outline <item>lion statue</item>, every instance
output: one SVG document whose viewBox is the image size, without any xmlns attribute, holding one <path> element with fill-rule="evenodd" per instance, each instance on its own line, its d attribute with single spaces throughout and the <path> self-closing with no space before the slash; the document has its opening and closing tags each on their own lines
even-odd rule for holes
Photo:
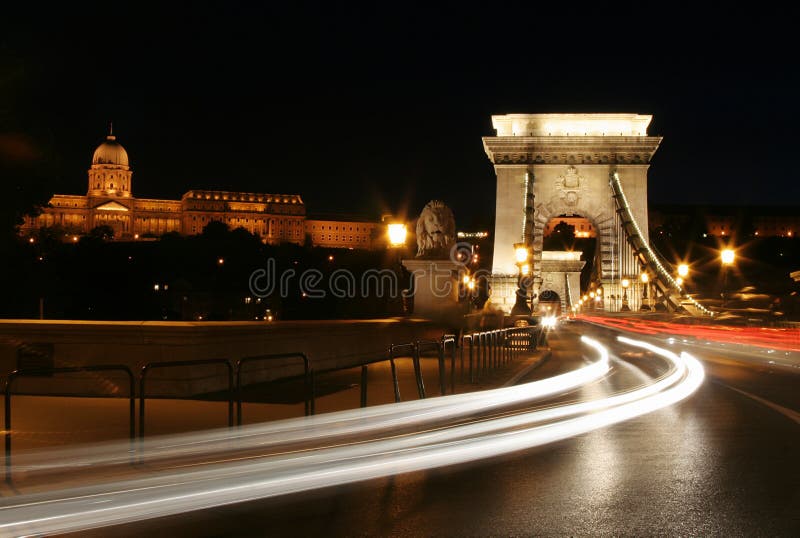
<svg viewBox="0 0 800 538">
<path fill-rule="evenodd" d="M 455 223 L 452 211 L 441 201 L 432 199 L 423 209 L 417 221 L 416 234 L 418 249 L 416 257 L 439 257 L 446 258 L 455 242 Z"/>
</svg>

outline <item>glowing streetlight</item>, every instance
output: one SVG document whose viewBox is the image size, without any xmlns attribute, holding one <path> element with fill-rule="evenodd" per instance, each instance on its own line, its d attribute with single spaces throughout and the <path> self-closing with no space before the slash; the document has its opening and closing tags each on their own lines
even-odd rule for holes
<svg viewBox="0 0 800 538">
<path fill-rule="evenodd" d="M 642 302 L 640 310 L 645 311 L 652 309 L 649 304 L 648 290 L 649 288 L 649 274 L 646 272 L 642 272 L 640 276 L 643 285 L 642 292 Z"/>
<path fill-rule="evenodd" d="M 407 235 L 407 230 L 405 224 L 400 223 L 388 224 L 388 233 L 390 246 L 395 248 L 399 247 L 404 246 L 406 241 Z"/>
<path fill-rule="evenodd" d="M 733 265 L 735 258 L 735 253 L 733 249 L 723 249 L 720 254 L 722 264 L 723 276 L 723 286 L 721 295 L 722 301 L 721 308 L 725 309 L 726 305 L 727 296 L 728 278 L 729 266 Z"/>
<path fill-rule="evenodd" d="M 685 278 L 688 274 L 689 272 L 689 268 L 687 264 L 680 264 L 677 270 L 678 274 L 681 278 Z"/>
<path fill-rule="evenodd" d="M 529 255 L 529 251 L 527 247 L 523 244 L 515 244 L 514 249 L 515 247 L 515 259 L 518 264 L 524 264 L 528 259 Z"/>
<path fill-rule="evenodd" d="M 512 315 L 524 315 L 528 316 L 532 313 L 528 304 L 528 294 L 527 283 L 523 276 L 527 276 L 530 271 L 530 267 L 527 262 L 530 255 L 529 249 L 525 243 L 516 243 L 513 245 L 515 256 L 516 264 L 519 268 L 518 285 L 515 304 L 511 312 Z"/>
<path fill-rule="evenodd" d="M 225 262 L 224 258 L 218 258 L 217 262 L 218 264 L 219 265 L 223 265 Z"/>
<path fill-rule="evenodd" d="M 630 281 L 626 278 L 621 280 L 621 285 L 623 289 L 623 296 L 622 300 L 621 311 L 630 311 L 630 308 L 628 302 L 627 289 L 630 285 Z"/>
<path fill-rule="evenodd" d="M 725 249 L 721 251 L 721 260 L 724 265 L 730 265 L 734 263 L 735 258 L 735 254 L 734 250 L 730 249 Z"/>
</svg>

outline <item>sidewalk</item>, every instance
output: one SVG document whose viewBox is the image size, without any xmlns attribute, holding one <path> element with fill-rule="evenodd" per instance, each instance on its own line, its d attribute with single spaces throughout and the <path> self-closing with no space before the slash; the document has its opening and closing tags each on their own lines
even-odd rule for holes
<svg viewBox="0 0 800 538">
<path fill-rule="evenodd" d="M 64 397 L 13 395 L 12 400 L 12 453 L 31 449 L 124 439 L 128 437 L 129 419 L 129 400 L 125 398 Z M 227 426 L 227 394 L 213 394 L 202 400 L 146 399 L 146 437 Z M 304 416 L 302 379 L 293 379 L 244 388 L 242 409 L 243 425 Z M 512 385 L 550 357 L 549 348 L 523 354 L 508 363 L 485 371 L 476 370 L 476 383 L 470 383 L 468 377 L 468 356 L 464 358 L 463 377 L 459 352 L 456 357 L 455 393 L 465 393 Z M 361 367 L 318 373 L 315 378 L 316 414 L 359 408 L 361 395 Z M 385 361 L 368 366 L 367 389 L 367 406 L 394 403 L 394 391 L 389 362 Z M 411 358 L 400 358 L 395 360 L 402 402 L 419 398 Z M 421 360 L 422 377 L 428 398 L 440 396 L 438 358 L 424 356 Z M 450 394 L 450 358 L 446 357 L 446 394 Z M 138 433 L 138 398 L 136 404 L 136 425 Z"/>
</svg>

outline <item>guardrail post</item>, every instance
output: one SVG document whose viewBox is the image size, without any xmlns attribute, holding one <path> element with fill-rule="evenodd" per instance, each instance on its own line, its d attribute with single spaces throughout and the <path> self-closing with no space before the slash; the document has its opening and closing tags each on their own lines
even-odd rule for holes
<svg viewBox="0 0 800 538">
<path fill-rule="evenodd" d="M 9 375 L 9 376 L 5 384 L 4 391 L 5 396 L 4 403 L 4 419 L 5 437 L 4 441 L 5 445 L 5 480 L 10 483 L 11 477 L 11 397 L 10 390 L 13 373 Z"/>
<path fill-rule="evenodd" d="M 489 361 L 488 336 L 488 332 L 481 332 L 480 335 L 481 348 L 482 362 L 482 373 L 486 373 L 489 367 Z"/>
<path fill-rule="evenodd" d="M 420 360 L 420 356 L 419 343 L 417 342 L 414 344 L 413 361 L 416 381 L 418 390 L 419 398 L 424 400 L 425 396 L 425 391 L 424 382 L 422 378 Z"/>
<path fill-rule="evenodd" d="M 399 386 L 399 382 L 397 374 L 396 365 L 394 359 L 390 358 L 389 360 L 391 369 L 394 393 L 395 402 L 397 403 L 401 401 L 401 398 Z"/>
<path fill-rule="evenodd" d="M 361 389 L 360 406 L 363 408 L 367 406 L 367 390 L 368 374 L 368 370 L 367 365 L 361 365 Z"/>
<path fill-rule="evenodd" d="M 451 375 L 450 377 L 451 393 L 455 393 L 455 372 L 456 352 L 457 354 L 456 348 L 457 346 L 456 335 L 445 335 L 443 338 L 443 353 L 446 352 L 446 346 L 448 342 L 452 345 L 451 356 Z"/>
<path fill-rule="evenodd" d="M 437 342 L 437 351 L 439 371 L 440 393 L 443 397 L 446 393 L 446 375 L 444 359 L 444 346 L 443 342 Z"/>
</svg>

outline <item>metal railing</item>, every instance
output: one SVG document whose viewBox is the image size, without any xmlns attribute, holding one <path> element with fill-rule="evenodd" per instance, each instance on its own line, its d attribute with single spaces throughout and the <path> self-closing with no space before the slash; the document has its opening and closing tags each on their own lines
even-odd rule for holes
<svg viewBox="0 0 800 538">
<path fill-rule="evenodd" d="M 443 346 L 441 340 L 417 340 L 415 343 L 414 357 L 415 373 L 418 377 L 418 387 L 420 387 L 420 398 L 426 398 L 426 393 L 424 384 L 422 377 L 420 361 L 422 354 L 427 351 L 435 351 L 437 355 L 439 375 L 440 394 L 445 396 L 446 390 L 446 380 Z"/>
<path fill-rule="evenodd" d="M 444 334 L 441 340 L 442 350 L 443 355 L 447 355 L 447 347 L 450 343 L 451 349 L 450 360 L 451 364 L 450 381 L 451 393 L 455 393 L 455 380 L 457 345 L 457 339 L 456 335 L 448 334 Z M 463 364 L 462 366 L 462 374 L 463 372 Z"/>
<path fill-rule="evenodd" d="M 394 353 L 398 350 L 410 349 L 413 358 L 414 352 L 414 343 L 393 344 L 390 344 L 388 348 L 388 359 L 390 363 L 392 371 L 395 394 L 395 401 L 400 402 L 401 400 L 395 362 L 393 361 L 399 356 Z M 415 364 L 415 379 L 417 382 L 418 390 L 422 378 L 417 376 L 417 367 Z"/>
<path fill-rule="evenodd" d="M 44 375 L 50 376 L 54 374 L 105 371 L 117 371 L 124 372 L 129 380 L 129 434 L 131 441 L 135 440 L 135 384 L 133 372 L 126 365 L 88 365 L 90 366 L 66 367 L 22 370 L 15 370 L 9 374 L 4 386 L 4 396 L 5 460 L 5 478 L 9 481 L 11 474 L 12 412 L 11 401 L 13 381 L 21 377 L 40 377 Z"/>
<path fill-rule="evenodd" d="M 535 350 L 542 342 L 543 331 L 537 326 L 529 327 L 515 327 L 482 331 L 461 336 L 461 374 L 463 379 L 465 358 L 468 359 L 468 376 L 470 383 L 475 383 L 477 376 L 487 373 L 491 369 L 507 364 L 517 358 L 522 352 Z"/>
<path fill-rule="evenodd" d="M 360 407 L 365 408 L 367 405 L 368 381 L 368 366 L 389 360 L 392 376 L 395 403 L 401 402 L 400 398 L 399 383 L 397 375 L 396 365 L 390 351 L 389 359 L 378 359 L 361 364 L 360 401 Z"/>
<path fill-rule="evenodd" d="M 282 359 L 298 358 L 302 359 L 304 367 L 304 389 L 305 393 L 304 406 L 304 413 L 306 417 L 315 413 L 315 400 L 313 376 L 313 372 L 308 358 L 305 353 L 299 352 L 292 353 L 282 353 L 261 355 L 244 357 L 239 359 L 236 364 L 236 393 L 237 425 L 242 426 L 242 370 L 244 365 L 251 362 L 270 361 Z"/>
<path fill-rule="evenodd" d="M 145 418 L 146 384 L 147 374 L 154 369 L 173 367 L 181 367 L 222 364 L 226 366 L 228 373 L 228 427 L 234 426 L 234 373 L 232 365 L 227 359 L 219 358 L 213 358 L 211 359 L 206 359 L 183 361 L 170 361 L 154 362 L 146 364 L 142 369 L 140 374 L 139 389 L 139 397 L 140 401 L 139 414 L 139 437 L 143 439 L 145 431 Z"/>
<path fill-rule="evenodd" d="M 440 395 L 447 394 L 446 356 L 450 357 L 450 393 L 455 393 L 456 358 L 460 347 L 460 368 L 462 381 L 465 374 L 465 358 L 468 363 L 468 378 L 470 383 L 475 383 L 478 376 L 519 358 L 522 353 L 534 350 L 544 342 L 545 332 L 536 326 L 526 327 L 514 327 L 477 332 L 460 336 L 445 334 L 440 340 L 423 340 L 389 345 L 386 358 L 379 358 L 361 363 L 360 406 L 366 408 L 368 389 L 368 366 L 388 360 L 390 364 L 395 402 L 400 402 L 401 398 L 396 360 L 402 354 L 412 359 L 415 380 L 419 399 L 427 398 L 421 365 L 422 353 L 435 352 L 438 365 Z M 153 370 L 163 368 L 181 368 L 208 365 L 224 365 L 227 375 L 228 427 L 234 426 L 234 400 L 236 404 L 236 425 L 242 425 L 243 387 L 242 377 L 246 365 L 253 362 L 298 358 L 303 360 L 304 404 L 304 415 L 314 415 L 316 411 L 315 372 L 308 357 L 303 352 L 258 355 L 242 357 L 233 365 L 228 359 L 220 358 L 180 361 L 163 361 L 149 363 L 142 367 L 139 376 L 139 420 L 138 437 L 143 440 L 145 434 L 147 389 L 148 376 Z M 10 477 L 11 457 L 11 398 L 13 382 L 16 378 L 93 371 L 123 371 L 128 377 L 130 386 L 129 393 L 130 408 L 129 433 L 131 440 L 136 439 L 136 385 L 134 373 L 125 365 L 97 365 L 89 366 L 17 370 L 9 374 L 4 386 L 5 400 L 5 459 L 6 477 Z M 349 367 L 321 371 L 321 373 L 353 368 Z"/>
</svg>

